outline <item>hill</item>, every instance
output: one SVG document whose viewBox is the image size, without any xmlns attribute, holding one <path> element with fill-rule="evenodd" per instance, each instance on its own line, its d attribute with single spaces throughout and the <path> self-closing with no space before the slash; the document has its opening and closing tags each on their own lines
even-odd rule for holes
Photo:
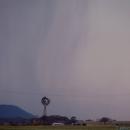
<svg viewBox="0 0 130 130">
<path fill-rule="evenodd" d="M 5 118 L 3 119 L 16 118 L 22 118 L 27 119 L 34 118 L 34 116 L 30 113 L 29 113 L 17 106 L 11 105 L 0 105 L 0 119 Z"/>
</svg>

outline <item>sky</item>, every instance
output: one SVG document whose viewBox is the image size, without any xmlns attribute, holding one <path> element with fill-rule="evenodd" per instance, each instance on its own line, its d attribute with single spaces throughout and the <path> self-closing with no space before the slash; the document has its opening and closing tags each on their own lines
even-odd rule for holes
<svg viewBox="0 0 130 130">
<path fill-rule="evenodd" d="M 0 0 L 0 104 L 11 104 L 16 105 L 36 115 L 41 116 L 43 113 L 43 107 L 41 103 L 41 99 L 44 95 L 50 98 L 51 102 L 47 108 L 48 115 L 64 115 L 70 117 L 75 116 L 79 119 L 98 119 L 104 116 L 119 120 L 130 120 L 130 106 L 129 102 L 130 96 L 130 36 L 130 0 Z"/>
</svg>

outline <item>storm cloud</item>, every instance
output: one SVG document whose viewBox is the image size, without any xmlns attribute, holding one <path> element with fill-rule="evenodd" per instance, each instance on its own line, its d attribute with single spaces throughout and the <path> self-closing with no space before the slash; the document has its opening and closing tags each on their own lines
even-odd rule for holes
<svg viewBox="0 0 130 130">
<path fill-rule="evenodd" d="M 21 0 L 0 0 L 0 104 L 12 104 L 17 105 L 36 115 L 42 115 L 42 106 L 40 101 L 43 96 L 47 96 L 51 99 L 51 103 L 48 108 L 48 114 L 59 114 L 69 116 L 75 115 L 79 118 L 84 119 L 90 118 L 95 119 L 105 116 L 120 120 L 129 120 L 130 115 L 129 114 L 130 106 L 128 102 L 130 97 L 130 57 L 129 59 L 130 51 L 129 37 L 130 31 L 130 14 L 129 16 L 130 8 L 130 0 Z"/>
</svg>

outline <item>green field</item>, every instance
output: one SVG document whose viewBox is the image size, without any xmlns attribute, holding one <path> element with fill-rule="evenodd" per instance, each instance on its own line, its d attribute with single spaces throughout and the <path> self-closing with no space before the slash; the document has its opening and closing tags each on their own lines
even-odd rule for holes
<svg viewBox="0 0 130 130">
<path fill-rule="evenodd" d="M 130 128 L 122 129 L 116 128 L 118 127 L 110 126 L 0 126 L 0 130 L 130 130 Z"/>
</svg>

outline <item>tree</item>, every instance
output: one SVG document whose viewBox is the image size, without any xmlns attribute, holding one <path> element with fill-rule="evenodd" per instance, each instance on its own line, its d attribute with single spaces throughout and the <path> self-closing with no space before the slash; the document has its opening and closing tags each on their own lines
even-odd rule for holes
<svg viewBox="0 0 130 130">
<path fill-rule="evenodd" d="M 71 123 L 76 123 L 77 119 L 75 116 L 72 116 L 70 119 Z"/>
<path fill-rule="evenodd" d="M 108 123 L 111 119 L 107 117 L 102 117 L 99 121 L 104 123 L 105 125 L 107 121 Z"/>
</svg>

